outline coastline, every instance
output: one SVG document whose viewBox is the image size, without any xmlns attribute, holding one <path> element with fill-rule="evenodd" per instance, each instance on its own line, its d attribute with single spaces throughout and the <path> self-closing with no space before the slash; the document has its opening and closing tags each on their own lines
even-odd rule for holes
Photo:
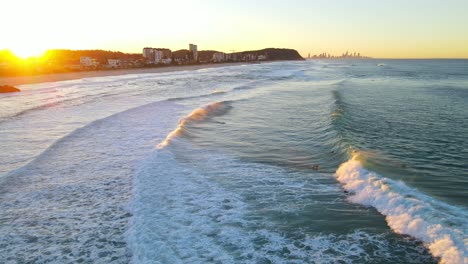
<svg viewBox="0 0 468 264">
<path fill-rule="evenodd" d="M 17 86 L 29 84 L 63 81 L 95 77 L 114 76 L 132 74 L 157 73 L 173 72 L 180 71 L 195 70 L 209 68 L 225 67 L 227 66 L 242 65 L 246 62 L 234 62 L 232 63 L 209 64 L 189 65 L 173 66 L 154 68 L 144 68 L 122 69 L 78 72 L 49 74 L 25 76 L 7 77 L 0 77 L 0 85 L 6 85 Z"/>
</svg>

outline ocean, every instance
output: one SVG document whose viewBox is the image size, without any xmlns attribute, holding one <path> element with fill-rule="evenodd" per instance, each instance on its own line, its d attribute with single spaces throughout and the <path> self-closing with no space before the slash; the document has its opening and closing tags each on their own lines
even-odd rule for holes
<svg viewBox="0 0 468 264">
<path fill-rule="evenodd" d="M 368 60 L 323 60 L 263 63 L 164 73 L 132 74 L 19 86 L 23 92 L 0 95 L 0 263 L 468 263 L 468 60 Z"/>
</svg>

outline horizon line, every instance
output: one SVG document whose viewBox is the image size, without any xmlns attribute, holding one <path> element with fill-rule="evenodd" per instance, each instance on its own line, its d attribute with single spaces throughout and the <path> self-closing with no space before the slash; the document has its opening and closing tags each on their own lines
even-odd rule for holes
<svg viewBox="0 0 468 264">
<path fill-rule="evenodd" d="M 84 49 L 59 48 L 52 48 L 44 50 L 40 55 L 25 57 L 20 56 L 14 52 L 9 48 L 0 48 L 0 51 L 9 51 L 17 57 L 21 59 L 25 59 L 36 58 L 43 56 L 47 51 L 59 50 L 80 51 L 95 51 L 99 50 L 103 51 L 118 52 L 129 54 L 139 54 L 142 52 L 133 52 L 109 49 L 98 48 Z M 468 59 L 468 57 L 380 57 L 364 56 L 367 58 L 340 58 L 343 59 L 359 59 L 363 60 L 368 59 L 383 59 L 396 60 L 400 59 L 413 60 L 464 60 Z M 322 59 L 324 60 L 329 58 L 307 58 L 309 56 L 303 56 L 297 49 L 291 48 L 275 48 L 278 49 L 290 49 L 295 50 L 305 59 Z M 229 55 L 229 52 L 225 52 L 217 50 L 211 49 L 207 49 L 198 51 L 216 51 L 225 53 Z M 231 53 L 238 53 L 248 51 L 256 51 L 251 49 L 242 51 L 230 52 Z M 185 50 L 184 48 L 175 50 L 176 51 L 181 50 Z M 331 59 L 341 59 L 338 57 L 336 58 L 330 58 Z M 268 48 L 274 48 L 273 46 Z M 269 49 L 267 48 L 261 48 L 264 49 Z"/>
</svg>

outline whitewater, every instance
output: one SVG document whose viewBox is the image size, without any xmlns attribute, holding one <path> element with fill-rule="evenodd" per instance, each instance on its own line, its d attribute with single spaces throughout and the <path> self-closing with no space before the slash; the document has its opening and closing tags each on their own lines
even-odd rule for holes
<svg viewBox="0 0 468 264">
<path fill-rule="evenodd" d="M 468 62 L 464 60 L 378 60 L 317 61 L 265 63 L 153 74 L 135 74 L 26 85 L 20 86 L 22 93 L 0 95 L 0 139 L 2 151 L 0 162 L 0 258 L 4 263 L 366 263 L 468 263 L 468 177 L 468 109 Z"/>
</svg>

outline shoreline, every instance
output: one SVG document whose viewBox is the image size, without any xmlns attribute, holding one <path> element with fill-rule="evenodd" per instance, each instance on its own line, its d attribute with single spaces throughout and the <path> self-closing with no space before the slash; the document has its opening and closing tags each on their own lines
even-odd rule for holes
<svg viewBox="0 0 468 264">
<path fill-rule="evenodd" d="M 113 76 L 132 74 L 159 73 L 193 70 L 209 68 L 225 67 L 228 66 L 243 65 L 247 63 L 243 62 L 234 62 L 232 63 L 209 64 L 193 65 L 188 65 L 172 66 L 156 68 L 144 68 L 122 69 L 78 72 L 46 74 L 26 76 L 4 77 L 0 77 L 0 85 L 7 85 L 16 86 L 41 83 L 54 82 L 96 77 Z"/>
</svg>

